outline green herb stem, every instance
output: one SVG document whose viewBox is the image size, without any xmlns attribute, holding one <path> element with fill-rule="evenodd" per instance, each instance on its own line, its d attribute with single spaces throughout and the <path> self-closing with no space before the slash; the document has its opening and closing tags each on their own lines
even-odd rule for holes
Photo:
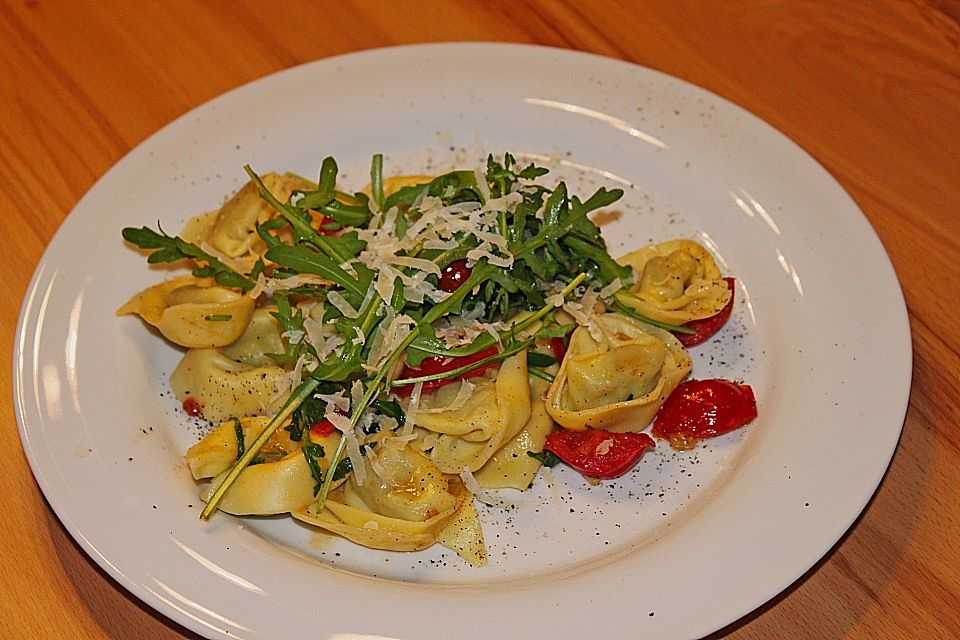
<svg viewBox="0 0 960 640">
<path fill-rule="evenodd" d="M 631 308 L 622 303 L 622 299 L 629 297 L 634 297 L 622 292 L 618 292 L 616 295 L 617 300 L 614 302 L 613 307 L 617 312 L 647 324 L 673 332 L 688 334 L 696 334 L 695 330 L 681 325 L 677 325 L 655 320 L 647 317 L 637 312 Z"/>
</svg>

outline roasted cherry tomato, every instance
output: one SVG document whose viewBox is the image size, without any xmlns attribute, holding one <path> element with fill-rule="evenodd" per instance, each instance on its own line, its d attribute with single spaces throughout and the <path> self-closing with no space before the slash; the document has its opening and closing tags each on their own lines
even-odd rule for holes
<svg viewBox="0 0 960 640">
<path fill-rule="evenodd" d="M 453 358 L 437 356 L 424 359 L 418 368 L 405 366 L 398 379 L 418 377 L 432 375 L 451 371 L 499 353 L 495 345 L 471 355 Z M 498 363 L 491 363 L 471 370 L 458 377 L 424 382 L 422 386 L 422 392 L 427 392 L 455 381 L 480 375 L 487 370 L 496 367 Z M 405 385 L 393 389 L 397 395 L 406 396 L 411 394 L 414 385 Z"/>
<path fill-rule="evenodd" d="M 184 399 L 182 406 L 184 411 L 189 415 L 193 417 L 201 416 L 202 412 L 202 407 L 196 399 L 192 397 L 188 397 Z"/>
<path fill-rule="evenodd" d="M 333 221 L 333 219 L 314 210 L 314 221 L 315 227 L 320 234 L 329 236 L 336 234 L 338 230 L 334 229 L 327 229 L 323 227 Z"/>
<path fill-rule="evenodd" d="M 555 337 L 549 339 L 548 346 L 559 364 L 562 362 L 566 352 L 566 343 L 563 337 Z"/>
<path fill-rule="evenodd" d="M 691 321 L 685 324 L 684 327 L 695 330 L 695 334 L 674 333 L 683 346 L 688 347 L 700 344 L 708 339 L 724 325 L 730 317 L 734 301 L 735 278 L 724 278 L 731 293 L 728 303 L 716 314 L 707 318 Z"/>
<path fill-rule="evenodd" d="M 472 269 L 468 267 L 465 259 L 459 259 L 451 262 L 441 270 L 441 274 L 439 278 L 438 285 L 440 289 L 446 292 L 451 293 L 455 292 L 471 275 Z"/>
<path fill-rule="evenodd" d="M 587 477 L 606 479 L 622 475 L 634 466 L 640 459 L 646 449 L 655 447 L 655 443 L 648 435 L 641 433 L 615 433 L 602 430 L 588 429 L 584 431 L 575 431 L 562 429 L 548 435 L 544 449 L 552 452 L 569 465 Z"/>
<path fill-rule="evenodd" d="M 654 422 L 653 435 L 662 439 L 668 439 L 674 448 L 684 450 L 692 448 L 699 439 L 720 435 L 747 424 L 757 417 L 755 397 L 751 386 L 721 379 L 687 380 L 674 390 L 660 409 Z"/>
<path fill-rule="evenodd" d="M 311 425 L 309 429 L 309 432 L 312 437 L 319 438 L 323 438 L 331 434 L 335 429 L 335 427 L 331 421 L 325 418 L 324 419 Z"/>
</svg>

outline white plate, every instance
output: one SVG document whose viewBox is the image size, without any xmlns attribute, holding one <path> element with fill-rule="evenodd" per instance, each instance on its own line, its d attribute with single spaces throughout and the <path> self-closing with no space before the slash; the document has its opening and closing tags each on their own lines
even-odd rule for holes
<svg viewBox="0 0 960 640">
<path fill-rule="evenodd" d="M 87 193 L 60 229 L 37 268 L 23 306 L 15 351 L 15 403 L 24 447 L 38 482 L 60 519 L 93 559 L 132 593 L 174 620 L 210 638 L 416 638 L 699 637 L 737 619 L 781 591 L 824 555 L 858 516 L 883 476 L 899 436 L 909 390 L 911 355 L 906 311 L 898 282 L 882 246 L 855 204 L 816 162 L 774 129 L 728 102 L 679 80 L 634 65 L 570 51 L 498 44 L 446 44 L 367 51 L 292 68 L 231 92 L 181 117 L 132 151 Z M 591 489 L 577 474 L 559 469 L 539 481 L 518 512 L 483 511 L 492 565 L 475 571 L 441 548 L 417 554 L 377 552 L 313 533 L 286 518 L 236 519 L 220 513 L 205 525 L 198 521 L 197 491 L 180 459 L 199 431 L 179 412 L 164 383 L 180 354 L 131 318 L 112 313 L 130 294 L 164 277 L 120 241 L 120 227 L 161 224 L 172 232 L 189 216 L 215 207 L 243 181 L 242 165 L 314 174 L 325 154 L 337 157 L 350 183 L 361 186 L 371 153 L 385 151 L 389 169 L 442 168 L 504 150 L 529 158 L 544 157 L 581 192 L 598 184 L 624 186 L 627 196 L 602 226 L 615 253 L 654 240 L 687 235 L 707 243 L 739 284 L 736 313 L 716 343 L 695 350 L 696 374 L 746 379 L 757 390 L 760 418 L 748 428 L 680 455 L 662 444 L 626 477 Z"/>
</svg>

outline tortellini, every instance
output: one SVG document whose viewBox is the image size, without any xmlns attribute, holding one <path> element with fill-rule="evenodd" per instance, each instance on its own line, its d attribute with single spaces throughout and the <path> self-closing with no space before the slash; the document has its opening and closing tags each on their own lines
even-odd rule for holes
<svg viewBox="0 0 960 640">
<path fill-rule="evenodd" d="M 597 428 L 618 432 L 640 431 L 646 427 L 670 393 L 690 371 L 692 364 L 690 357 L 676 338 L 667 331 L 645 325 L 620 314 L 606 313 L 595 317 L 601 336 L 596 340 L 585 326 L 577 328 L 571 336 L 566 356 L 548 394 L 546 408 L 551 417 L 564 428 L 578 430 Z"/>
<path fill-rule="evenodd" d="M 247 327 L 255 308 L 255 301 L 251 298 L 226 288 L 215 285 L 213 279 L 186 276 L 166 281 L 138 293 L 117 311 L 118 315 L 136 314 L 148 323 L 154 326 L 169 340 L 181 346 L 192 348 L 211 348 L 229 345 L 239 338 Z"/>
<path fill-rule="evenodd" d="M 235 342 L 221 349 L 192 349 L 187 352 L 171 376 L 171 386 L 180 402 L 191 396 L 201 405 L 203 416 L 209 421 L 220 422 L 233 415 L 256 415 L 277 409 L 283 400 L 282 393 L 290 387 L 290 376 L 268 356 L 272 353 L 283 353 L 285 349 L 278 326 L 267 309 L 257 309 L 246 330 Z"/>
<path fill-rule="evenodd" d="M 282 428 L 273 433 L 258 455 L 259 461 L 244 468 L 219 505 L 220 510 L 236 515 L 270 515 L 286 513 L 303 507 L 313 500 L 316 484 L 299 442 L 290 439 L 289 432 Z M 270 422 L 270 418 L 244 417 L 228 420 L 187 451 L 186 458 L 195 479 L 215 478 L 202 498 L 208 499 L 237 459 L 238 443 L 236 423 L 240 424 L 246 448 Z M 325 452 L 335 450 L 340 436 L 336 432 L 319 441 Z M 329 464 L 325 456 L 317 459 L 318 467 L 326 474 Z"/>
<path fill-rule="evenodd" d="M 553 428 L 553 421 L 547 411 L 544 400 L 549 384 L 538 378 L 530 378 L 531 412 L 529 419 L 520 432 L 498 450 L 474 475 L 481 486 L 486 489 L 512 488 L 525 491 L 532 484 L 540 467 L 540 462 L 526 453 L 530 451 L 542 451 L 547 436 Z"/>
<path fill-rule="evenodd" d="M 620 301 L 648 318 L 673 324 L 681 324 L 715 315 L 727 304 L 731 296 L 729 289 L 709 252 L 699 244 L 690 240 L 679 239 L 646 246 L 618 258 L 619 263 L 633 267 L 635 284 L 630 289 L 631 296 L 621 296 Z"/>
<path fill-rule="evenodd" d="M 277 212 L 259 196 L 256 185 L 252 181 L 247 183 L 229 200 L 220 208 L 211 224 L 201 217 L 188 224 L 187 231 L 196 237 L 202 235 L 202 240 L 218 251 L 231 258 L 236 258 L 248 253 L 262 253 L 264 248 L 262 241 L 256 232 L 256 225 L 276 216 Z M 309 184 L 301 178 L 289 174 L 281 175 L 271 172 L 260 177 L 266 187 L 280 202 L 287 202 L 294 190 L 311 188 Z"/>
<path fill-rule="evenodd" d="M 476 567 L 486 563 L 486 553 L 479 522 L 470 493 L 463 486 L 458 477 L 448 478 L 425 456 L 405 446 L 381 442 L 364 461 L 366 479 L 361 486 L 353 473 L 340 490 L 330 494 L 321 512 L 315 503 L 293 512 L 294 517 L 359 544 L 373 548 L 397 551 L 416 551 L 440 542 L 455 551 Z"/>
<path fill-rule="evenodd" d="M 445 473 L 458 474 L 466 468 L 473 472 L 479 469 L 506 443 L 520 433 L 530 418 L 532 408 L 525 351 L 505 359 L 495 380 L 479 378 L 471 395 L 461 407 L 433 413 L 421 412 L 416 416 L 422 448 L 430 448 L 430 459 Z M 451 405 L 456 395 L 455 385 L 448 385 L 424 397 L 420 404 L 425 409 L 438 408 Z M 440 435 L 434 441 L 427 432 Z"/>
</svg>

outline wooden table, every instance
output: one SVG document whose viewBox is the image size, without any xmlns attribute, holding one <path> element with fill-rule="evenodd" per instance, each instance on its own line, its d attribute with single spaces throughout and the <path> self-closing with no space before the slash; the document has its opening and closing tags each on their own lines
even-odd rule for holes
<svg viewBox="0 0 960 640">
<path fill-rule="evenodd" d="M 634 3 L 513 0 L 509 2 L 382 3 L 338 2 L 335 8 L 295 2 L 161 2 L 4 0 L 0 5 L 0 227 L 5 244 L 0 256 L 9 293 L 2 298 L 2 361 L 9 363 L 18 308 L 32 271 L 54 231 L 85 191 L 120 157 L 174 117 L 233 87 L 283 68 L 330 55 L 393 44 L 439 40 L 495 40 L 536 43 L 590 51 L 646 65 L 700 85 L 748 109 L 790 136 L 821 162 L 853 196 L 883 240 L 900 277 L 910 312 L 915 354 L 911 402 L 900 444 L 884 483 L 862 517 L 828 557 L 773 602 L 713 637 L 734 639 L 801 638 L 960 638 L 960 429 L 959 321 L 960 265 L 960 3 L 955 0 L 650 0 Z M 2 405 L 2 445 L 11 454 L 0 477 L 5 507 L 0 527 L 5 552 L 0 571 L 2 636 L 39 638 L 194 638 L 134 599 L 82 553 L 47 505 L 33 479 L 19 443 L 10 401 Z M 10 379 L 4 375 L 2 396 L 11 398 Z"/>
</svg>

